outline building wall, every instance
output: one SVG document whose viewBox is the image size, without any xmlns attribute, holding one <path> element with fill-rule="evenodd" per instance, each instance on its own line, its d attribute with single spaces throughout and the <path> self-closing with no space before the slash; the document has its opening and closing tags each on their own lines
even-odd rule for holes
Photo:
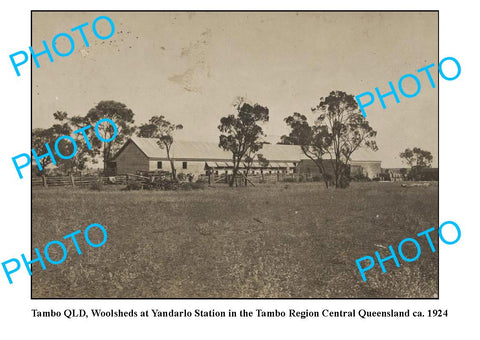
<svg viewBox="0 0 480 340">
<path fill-rule="evenodd" d="M 196 176 L 203 174 L 206 174 L 205 167 L 205 161 L 192 161 L 188 160 L 184 162 L 186 162 L 187 168 L 183 169 L 183 161 L 174 161 L 174 166 L 176 170 L 177 174 L 183 173 L 186 174 L 192 174 Z M 159 170 L 158 166 L 158 162 L 161 161 L 162 165 L 161 170 L 171 172 L 171 165 L 169 159 L 164 159 L 160 160 L 149 160 L 149 170 L 151 171 L 155 170 Z"/>
<path fill-rule="evenodd" d="M 143 153 L 134 143 L 129 143 L 120 154 L 116 157 L 116 171 L 117 175 L 120 175 L 130 173 L 134 174 L 137 170 L 148 171 L 149 169 L 149 161 L 147 157 Z"/>
<path fill-rule="evenodd" d="M 310 160 L 301 160 L 298 165 L 297 168 L 298 173 L 303 175 L 304 174 L 315 176 L 317 176 L 321 174 L 320 170 L 316 164 L 315 163 L 315 162 L 309 159 Z M 329 160 L 324 160 L 323 163 L 326 172 L 332 176 L 334 175 L 333 167 L 331 161 Z"/>
<path fill-rule="evenodd" d="M 382 170 L 387 174 L 390 176 L 390 180 L 393 181 L 403 181 L 407 179 L 407 175 L 408 169 L 404 168 L 387 168 Z"/>
<path fill-rule="evenodd" d="M 353 170 L 352 168 L 356 168 L 361 167 L 363 174 L 367 175 L 370 179 L 377 177 L 378 177 L 381 172 L 381 162 L 379 161 L 351 161 L 351 166 L 351 170 Z"/>
<path fill-rule="evenodd" d="M 374 178 L 378 176 L 381 172 L 381 161 L 351 161 L 350 166 L 350 172 L 351 176 L 362 173 L 370 178 Z M 317 175 L 321 173 L 318 168 L 312 160 L 302 160 L 298 165 L 298 174 L 304 174 Z M 333 167 L 330 160 L 325 160 L 323 163 L 327 173 L 333 176 L 334 172 Z"/>
<path fill-rule="evenodd" d="M 177 174 L 183 173 L 188 174 L 192 174 L 196 176 L 201 175 L 206 175 L 205 160 L 197 161 L 187 160 L 187 168 L 183 169 L 183 161 L 174 161 L 174 165 L 177 172 Z M 284 169 L 273 169 L 269 167 L 264 169 L 263 170 L 264 174 L 272 173 L 284 173 L 282 172 L 292 173 L 294 168 Z M 226 174 L 233 174 L 233 168 L 213 168 L 213 172 L 218 175 Z M 149 170 L 151 171 L 159 169 L 158 166 L 158 160 L 149 160 Z M 171 166 L 168 160 L 162 160 L 162 166 L 161 170 L 167 171 L 171 172 Z M 260 174 L 260 168 L 251 168 L 249 171 L 250 174 Z M 245 169 L 244 168 L 240 168 L 239 171 L 244 173 Z"/>
<path fill-rule="evenodd" d="M 355 176 L 360 175 L 364 173 L 362 166 L 358 165 L 352 165 L 351 163 L 350 168 L 350 174 L 351 176 Z"/>
</svg>

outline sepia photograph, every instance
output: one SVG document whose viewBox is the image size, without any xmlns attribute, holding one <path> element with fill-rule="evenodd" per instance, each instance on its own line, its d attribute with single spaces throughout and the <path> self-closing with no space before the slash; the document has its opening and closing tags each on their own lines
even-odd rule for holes
<svg viewBox="0 0 480 340">
<path fill-rule="evenodd" d="M 439 233 L 424 233 L 439 226 L 439 98 L 439 11 L 188 11 L 182 12 L 160 11 L 32 11 L 31 71 L 32 125 L 31 192 L 32 214 L 32 258 L 43 259 L 32 264 L 32 299 L 106 298 L 155 299 L 439 299 Z"/>
</svg>

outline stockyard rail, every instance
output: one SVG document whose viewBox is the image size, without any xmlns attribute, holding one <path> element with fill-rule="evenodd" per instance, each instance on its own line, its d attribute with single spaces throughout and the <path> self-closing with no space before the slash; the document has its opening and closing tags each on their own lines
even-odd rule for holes
<svg viewBox="0 0 480 340">
<path fill-rule="evenodd" d="M 302 174 L 294 173 L 289 174 L 281 173 L 269 173 L 267 172 L 263 174 L 256 173 L 254 174 L 251 173 L 247 175 L 241 172 L 236 174 L 235 181 L 236 185 L 250 185 L 255 186 L 255 183 L 266 183 L 287 182 L 318 181 L 322 179 L 317 176 L 318 178 L 309 173 Z M 201 176 L 212 184 L 228 184 L 231 178 L 232 174 L 222 174 L 213 174 L 209 176 L 207 175 Z"/>
<path fill-rule="evenodd" d="M 32 177 L 31 181 L 32 187 L 89 187 L 97 183 L 110 184 L 126 185 L 131 181 L 146 184 L 153 183 L 154 180 L 166 176 L 158 175 L 150 175 L 146 176 L 137 174 L 124 174 L 126 175 L 108 176 L 98 176 L 94 175 L 78 176 L 71 175 L 63 176 L 50 176 Z M 235 179 L 235 186 L 255 186 L 256 183 L 294 182 L 312 181 L 312 176 L 295 174 L 271 174 L 267 173 L 263 175 L 257 174 L 250 174 L 246 176 L 242 173 L 238 173 Z M 223 184 L 228 184 L 232 175 L 218 174 L 220 175 L 211 175 L 210 182 L 208 174 L 197 177 L 210 185 Z"/>
<path fill-rule="evenodd" d="M 117 176 L 109 176 L 105 177 L 93 176 L 76 176 L 70 175 L 68 176 L 52 176 L 32 177 L 31 184 L 32 182 L 32 187 L 52 187 L 65 186 L 76 187 L 74 186 L 83 187 L 88 187 L 96 183 L 109 184 L 127 184 L 127 175 Z"/>
</svg>

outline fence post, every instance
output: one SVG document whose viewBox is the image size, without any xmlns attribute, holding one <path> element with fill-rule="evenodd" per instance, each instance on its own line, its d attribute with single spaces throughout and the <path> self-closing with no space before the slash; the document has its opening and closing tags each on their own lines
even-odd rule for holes
<svg viewBox="0 0 480 340">
<path fill-rule="evenodd" d="M 44 187 L 48 187 L 46 176 L 43 174 L 42 175 L 42 183 Z"/>
<path fill-rule="evenodd" d="M 74 187 L 75 187 L 74 177 L 71 173 L 70 176 L 70 180 L 73 188 Z"/>
</svg>

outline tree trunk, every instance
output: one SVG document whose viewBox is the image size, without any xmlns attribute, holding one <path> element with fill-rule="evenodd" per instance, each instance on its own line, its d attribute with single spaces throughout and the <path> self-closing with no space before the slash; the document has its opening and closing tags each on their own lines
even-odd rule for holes
<svg viewBox="0 0 480 340">
<path fill-rule="evenodd" d="M 321 158 L 314 158 L 310 155 L 308 153 L 304 147 L 302 147 L 302 152 L 310 159 L 311 159 L 318 168 L 320 173 L 321 174 L 327 189 L 328 189 L 329 186 L 328 179 L 326 176 L 327 175 Z"/>
<path fill-rule="evenodd" d="M 47 179 L 45 175 L 46 174 L 43 174 L 41 175 L 42 179 L 42 183 L 44 187 L 48 187 L 47 180 Z"/>
<path fill-rule="evenodd" d="M 170 162 L 171 168 L 171 173 L 172 181 L 175 181 L 176 179 L 176 172 L 174 164 L 174 160 L 170 158 L 170 152 L 169 154 L 170 148 L 170 146 L 166 144 L 165 144 L 167 155 L 167 157 Z"/>
<path fill-rule="evenodd" d="M 323 166 L 323 164 L 320 165 L 317 161 L 314 161 L 315 164 L 318 168 L 323 179 L 327 189 L 329 188 L 328 179 L 326 175 L 326 172 Z M 320 162 L 321 164 L 321 161 Z"/>
<path fill-rule="evenodd" d="M 106 144 L 104 141 L 103 146 L 103 152 L 104 174 L 106 173 L 107 167 L 107 154 L 108 156 Z"/>
<path fill-rule="evenodd" d="M 172 180 L 176 180 L 176 170 L 174 164 L 174 160 L 170 159 L 168 160 L 170 160 L 171 168 L 172 176 Z"/>
<path fill-rule="evenodd" d="M 232 176 L 230 180 L 229 186 L 232 187 L 233 187 L 233 185 L 235 181 L 236 175 L 238 171 L 238 170 L 237 166 L 234 166 L 234 168 L 232 172 Z"/>
</svg>

